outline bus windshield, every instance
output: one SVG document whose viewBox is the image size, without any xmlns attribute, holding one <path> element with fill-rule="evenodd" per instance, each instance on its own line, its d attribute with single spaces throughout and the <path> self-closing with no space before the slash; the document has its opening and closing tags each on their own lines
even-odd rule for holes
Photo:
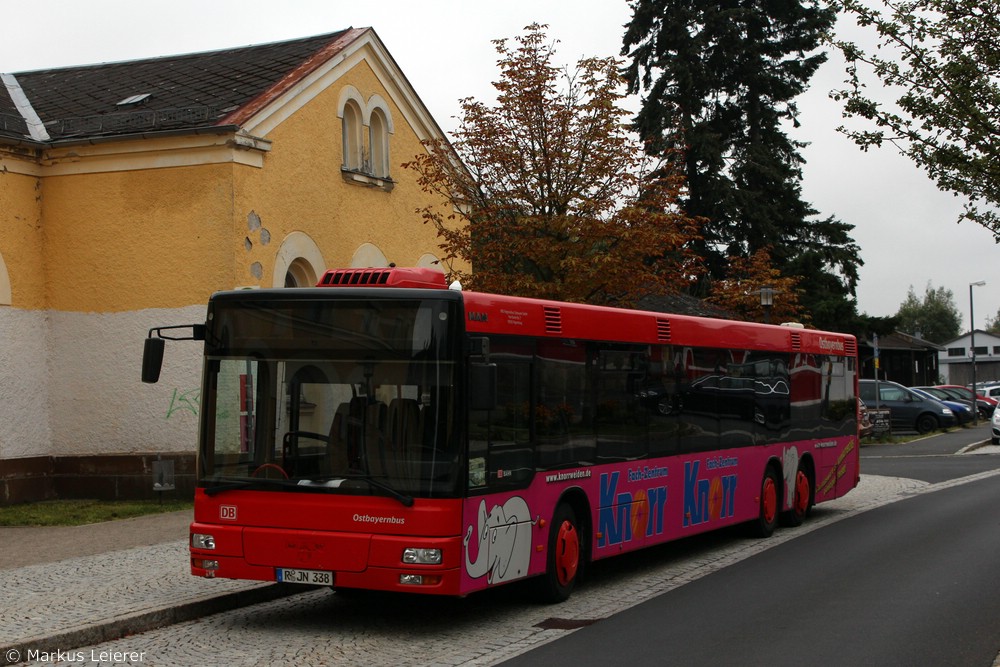
<svg viewBox="0 0 1000 667">
<path fill-rule="evenodd" d="M 215 295 L 209 309 L 206 343 L 206 369 L 198 482 L 211 494 L 231 488 L 245 488 L 392 496 L 412 502 L 412 497 L 453 497 L 459 493 L 459 450 L 454 428 L 455 367 L 455 300 L 417 298 L 381 300 L 296 296 L 292 289 L 281 295 L 238 293 Z"/>
</svg>

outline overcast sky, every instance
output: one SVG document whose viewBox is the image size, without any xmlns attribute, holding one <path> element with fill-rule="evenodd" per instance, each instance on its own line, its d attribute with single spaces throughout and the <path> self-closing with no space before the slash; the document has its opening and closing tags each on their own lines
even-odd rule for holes
<svg viewBox="0 0 1000 667">
<path fill-rule="evenodd" d="M 168 3 L 140 3 L 123 0 L 93 0 L 83 3 L 62 0 L 0 1 L 5 33 L 0 41 L 0 72 L 15 72 L 195 52 L 316 35 L 351 27 L 373 27 L 434 117 L 446 132 L 454 127 L 460 97 L 493 100 L 492 82 L 497 78 L 496 54 L 490 39 L 516 36 L 531 22 L 549 24 L 549 36 L 560 41 L 557 58 L 566 65 L 583 56 L 617 56 L 630 11 L 626 0 L 506 0 L 502 3 L 480 3 L 467 0 L 383 0 L 377 3 L 328 0 L 209 0 L 173 0 Z M 985 228 L 969 223 L 954 224 L 962 208 L 960 200 L 939 191 L 920 170 L 888 148 L 863 153 L 835 130 L 842 122 L 840 109 L 827 95 L 843 81 L 843 68 L 834 55 L 813 80 L 811 90 L 799 100 L 801 126 L 792 137 L 812 143 L 805 151 L 803 196 L 824 218 L 831 215 L 852 225 L 864 262 L 858 294 L 859 311 L 882 317 L 894 314 L 912 286 L 921 298 L 928 283 L 951 290 L 967 329 L 969 314 L 969 283 L 985 279 L 987 286 L 975 288 L 975 324 L 979 328 L 1000 309 L 1000 276 L 991 276 L 1000 249 Z"/>
</svg>

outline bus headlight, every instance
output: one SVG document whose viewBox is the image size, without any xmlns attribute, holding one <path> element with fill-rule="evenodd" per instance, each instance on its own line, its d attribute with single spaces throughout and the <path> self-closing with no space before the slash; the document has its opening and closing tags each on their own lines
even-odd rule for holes
<svg viewBox="0 0 1000 667">
<path fill-rule="evenodd" d="M 402 562 L 408 564 L 423 564 L 436 565 L 441 564 L 442 560 L 441 549 L 411 548 L 407 548 L 403 550 Z"/>
<path fill-rule="evenodd" d="M 214 536 L 210 534 L 193 533 L 191 536 L 191 545 L 193 549 L 214 550 L 216 547 Z"/>
</svg>

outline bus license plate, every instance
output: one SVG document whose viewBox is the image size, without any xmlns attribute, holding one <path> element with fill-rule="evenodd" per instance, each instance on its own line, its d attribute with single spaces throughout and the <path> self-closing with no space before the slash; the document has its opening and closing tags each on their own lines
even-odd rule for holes
<svg viewBox="0 0 1000 667">
<path fill-rule="evenodd" d="M 276 581 L 283 583 L 291 583 L 332 586 L 334 577 L 332 572 L 326 571 L 294 569 L 286 568 L 276 568 Z"/>
</svg>

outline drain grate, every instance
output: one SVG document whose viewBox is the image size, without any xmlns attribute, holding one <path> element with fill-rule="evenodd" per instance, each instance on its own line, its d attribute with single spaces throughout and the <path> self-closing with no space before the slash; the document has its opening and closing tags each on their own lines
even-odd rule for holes
<svg viewBox="0 0 1000 667">
<path fill-rule="evenodd" d="M 590 625 L 602 619 L 576 619 L 548 618 L 534 626 L 543 629 L 566 630 L 578 629 Z"/>
</svg>

